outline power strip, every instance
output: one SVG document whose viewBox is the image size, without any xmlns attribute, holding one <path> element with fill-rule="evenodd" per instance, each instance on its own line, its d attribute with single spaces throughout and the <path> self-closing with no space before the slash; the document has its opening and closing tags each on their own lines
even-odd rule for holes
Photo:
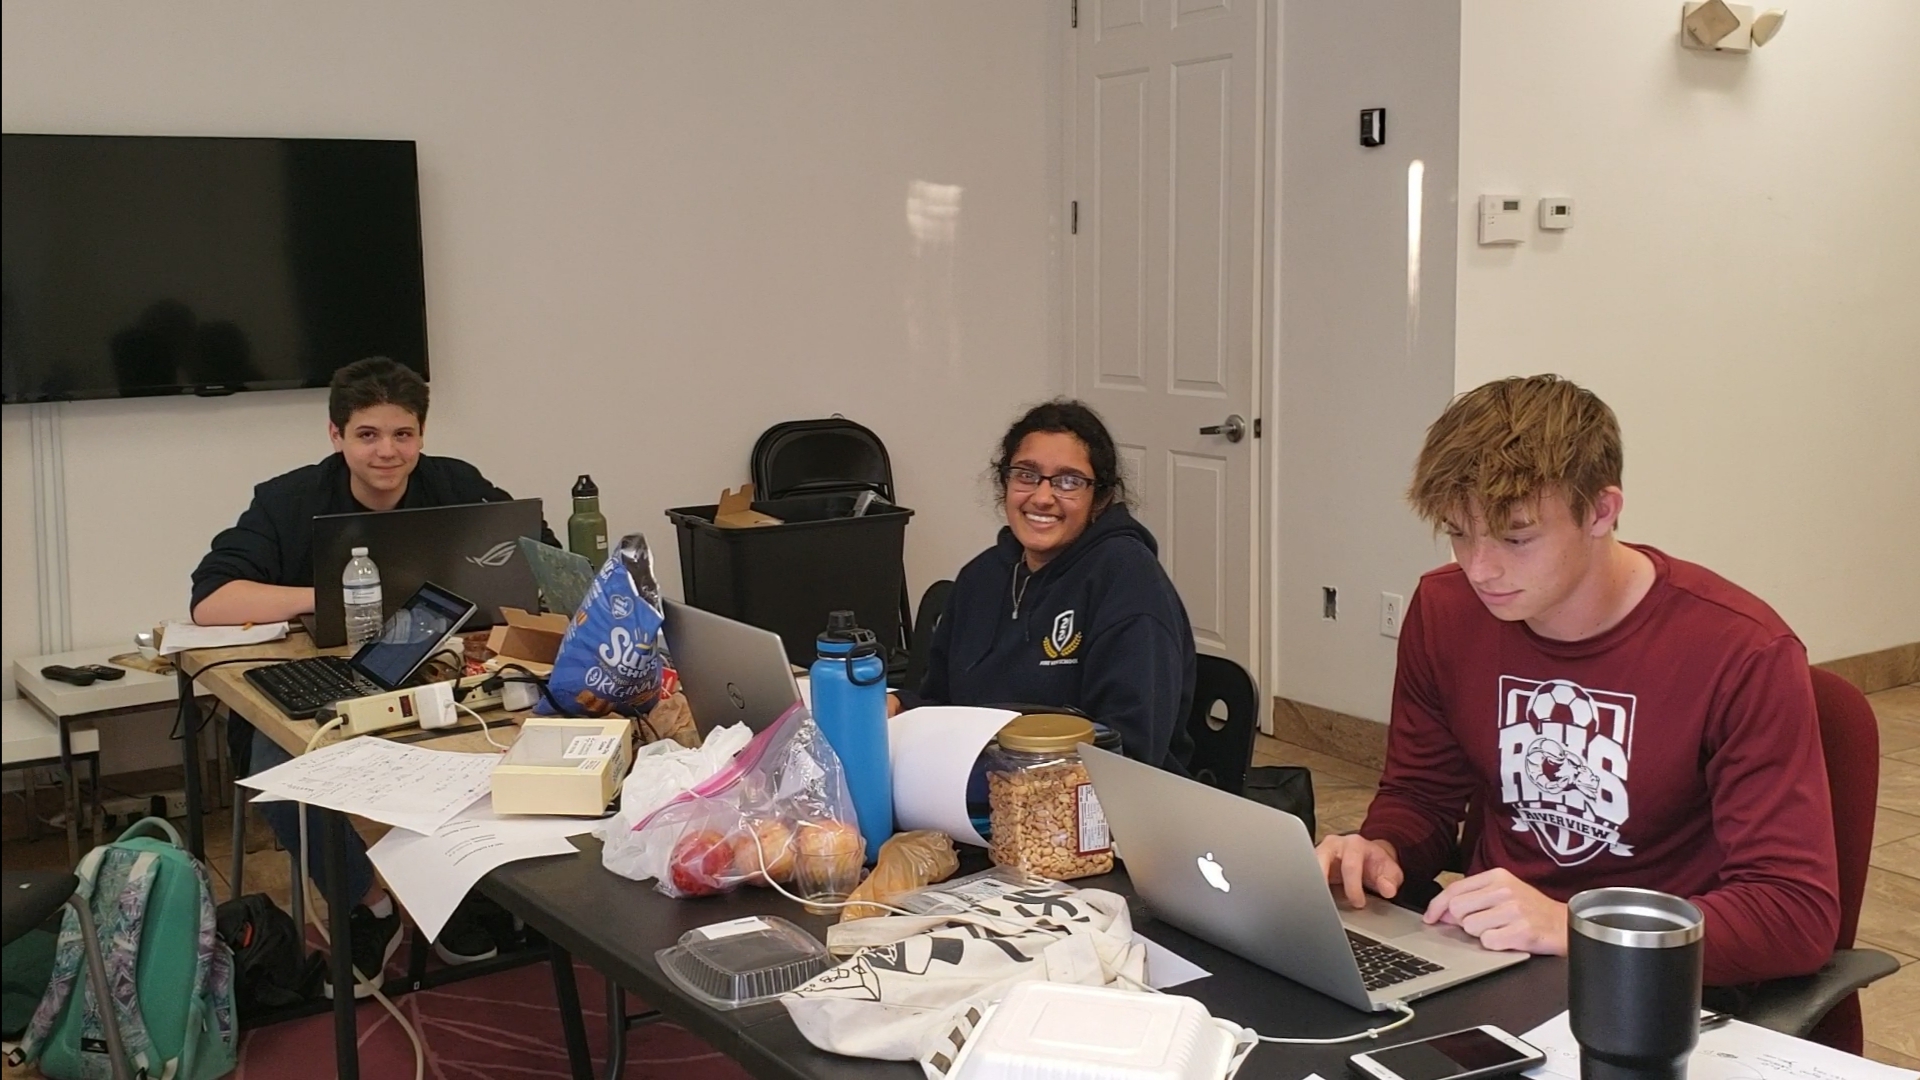
<svg viewBox="0 0 1920 1080">
<path fill-rule="evenodd" d="M 339 702 L 336 707 L 337 715 L 342 717 L 342 737 L 353 737 L 416 724 L 424 728 L 452 727 L 457 718 L 452 692 L 453 682 L 447 681 Z"/>
<path fill-rule="evenodd" d="M 464 695 L 460 699 L 460 704 L 476 712 L 503 707 L 503 698 L 505 683 L 501 675 L 491 672 L 461 678 L 458 682 L 460 693 Z M 480 689 L 487 682 L 499 682 L 499 686 L 491 690 Z"/>
</svg>

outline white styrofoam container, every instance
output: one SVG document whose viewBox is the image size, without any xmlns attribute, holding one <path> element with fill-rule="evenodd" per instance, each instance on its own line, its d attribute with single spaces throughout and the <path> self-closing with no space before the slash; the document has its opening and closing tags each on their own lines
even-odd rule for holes
<svg viewBox="0 0 1920 1080">
<path fill-rule="evenodd" d="M 1186 997 L 1049 982 L 1023 982 L 1015 985 L 998 1004 L 991 1007 L 956 1059 L 949 1080 L 1218 1080 L 1225 1076 L 1235 1048 L 1235 1036 L 1196 1001 Z"/>
</svg>

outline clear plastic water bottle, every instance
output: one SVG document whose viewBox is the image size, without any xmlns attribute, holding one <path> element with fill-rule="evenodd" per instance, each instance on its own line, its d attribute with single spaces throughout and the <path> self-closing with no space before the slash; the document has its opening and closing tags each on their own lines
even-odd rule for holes
<svg viewBox="0 0 1920 1080">
<path fill-rule="evenodd" d="M 346 637 L 350 650 L 357 651 L 362 645 L 379 637 L 383 623 L 383 600 L 379 572 L 365 547 L 355 547 L 342 575 L 343 603 Z"/>
</svg>

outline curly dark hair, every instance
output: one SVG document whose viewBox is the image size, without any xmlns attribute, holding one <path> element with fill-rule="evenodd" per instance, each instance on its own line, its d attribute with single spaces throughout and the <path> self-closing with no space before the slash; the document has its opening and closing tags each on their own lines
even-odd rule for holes
<svg viewBox="0 0 1920 1080">
<path fill-rule="evenodd" d="M 1011 425 L 1001 440 L 997 455 L 990 466 L 998 494 L 1004 499 L 1007 488 L 1007 473 L 1023 440 L 1033 433 L 1061 433 L 1074 435 L 1086 448 L 1094 474 L 1095 508 L 1101 512 L 1112 506 L 1128 506 L 1128 491 L 1114 441 L 1101 417 L 1082 401 L 1062 398 L 1048 401 L 1032 407 Z"/>
<path fill-rule="evenodd" d="M 335 427 L 344 432 L 354 412 L 382 404 L 392 404 L 411 412 L 423 429 L 427 415 L 429 400 L 428 386 L 417 372 L 387 357 L 371 356 L 337 369 L 330 382 L 329 417 Z"/>
</svg>

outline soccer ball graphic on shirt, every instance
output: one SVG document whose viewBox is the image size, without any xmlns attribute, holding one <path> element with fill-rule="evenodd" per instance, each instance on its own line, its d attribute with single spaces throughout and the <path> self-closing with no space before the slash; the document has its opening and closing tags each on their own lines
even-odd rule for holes
<svg viewBox="0 0 1920 1080">
<path fill-rule="evenodd" d="M 1630 857 L 1632 848 L 1621 841 L 1620 830 L 1630 816 L 1626 786 L 1634 709 L 1633 695 L 1588 689 L 1566 678 L 1541 681 L 1502 676 L 1499 750 L 1503 800 L 1512 812 L 1512 830 L 1532 833 L 1545 853 L 1561 866 L 1579 865 L 1605 852 Z"/>
</svg>

